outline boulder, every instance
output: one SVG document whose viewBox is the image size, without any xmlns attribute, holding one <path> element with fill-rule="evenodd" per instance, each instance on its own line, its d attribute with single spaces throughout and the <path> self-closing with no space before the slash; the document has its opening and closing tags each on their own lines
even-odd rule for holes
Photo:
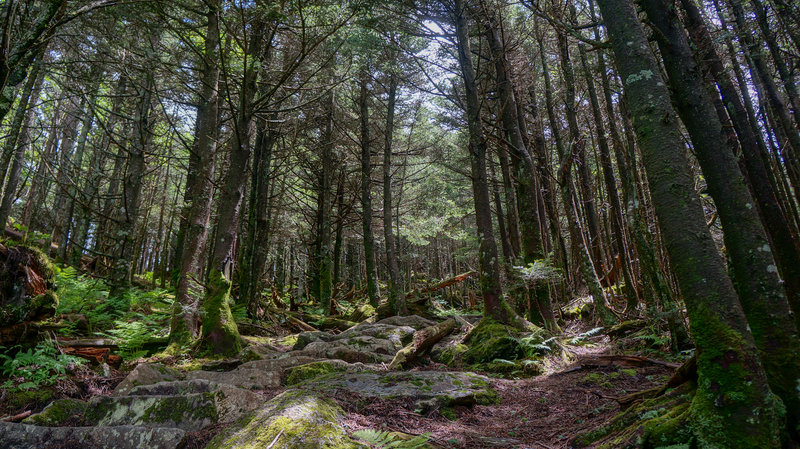
<svg viewBox="0 0 800 449">
<path fill-rule="evenodd" d="M 296 351 L 303 349 L 310 343 L 318 341 L 331 341 L 334 337 L 333 335 L 327 332 L 321 331 L 310 331 L 308 332 L 302 332 L 297 335 L 297 341 L 292 349 Z"/>
<path fill-rule="evenodd" d="M 202 379 L 194 379 L 196 380 L 164 382 L 150 385 L 136 387 L 130 392 L 130 396 L 176 396 L 199 393 L 214 393 L 217 411 L 220 421 L 230 421 L 244 413 L 256 409 L 264 403 L 263 397 L 253 392 L 232 385 L 217 383 Z"/>
<path fill-rule="evenodd" d="M 340 423 L 344 417 L 344 413 L 340 407 L 332 401 L 321 396 L 307 391 L 289 390 L 268 401 L 264 407 L 244 417 L 234 425 L 224 430 L 207 445 L 205 449 L 259 449 L 267 447 L 274 449 L 342 449 L 362 447 L 350 440 Z"/>
<path fill-rule="evenodd" d="M 348 373 L 370 371 L 374 371 L 378 368 L 360 363 L 348 363 L 341 360 L 333 359 L 314 362 L 294 367 L 285 371 L 285 385 L 294 385 L 317 377 L 336 372 L 343 373 Z"/>
<path fill-rule="evenodd" d="M 281 372 L 277 371 L 266 371 L 242 366 L 232 371 L 226 372 L 204 371 L 192 371 L 186 374 L 188 380 L 202 379 L 217 383 L 226 384 L 249 390 L 262 390 L 277 387 L 281 385 Z"/>
<path fill-rule="evenodd" d="M 365 397 L 375 397 L 383 399 L 400 398 L 412 398 L 423 408 L 434 406 L 441 407 L 459 405 L 488 404 L 495 403 L 498 398 L 497 394 L 491 387 L 489 378 L 472 373 L 464 372 L 413 371 L 415 372 L 397 372 L 381 373 L 367 372 L 343 374 L 336 372 L 318 377 L 299 385 L 304 389 L 329 392 L 338 389 L 346 390 Z"/>
<path fill-rule="evenodd" d="M 24 424 L 0 422 L 0 448 L 27 449 L 56 449 L 69 448 L 94 449 L 175 449 L 179 447 L 184 439 L 185 433 L 182 429 L 129 426 L 97 427 L 46 427 Z"/>
<path fill-rule="evenodd" d="M 153 384 L 161 382 L 179 380 L 183 378 L 182 374 L 176 370 L 157 363 L 141 363 L 135 367 L 121 383 L 114 389 L 113 394 L 117 396 L 127 395 L 129 391 L 138 386 Z"/>
<path fill-rule="evenodd" d="M 25 423 L 47 426 L 118 426 L 125 425 L 178 428 L 187 431 L 196 431 L 213 424 L 233 421 L 243 414 L 259 407 L 264 402 L 261 397 L 253 393 L 228 385 L 219 385 L 204 381 L 177 381 L 138 387 L 131 391 L 132 395 L 119 397 L 97 396 L 84 403 L 73 399 L 67 399 L 54 401 L 40 413 L 26 418 Z M 174 393 L 168 396 L 158 393 Z"/>
</svg>

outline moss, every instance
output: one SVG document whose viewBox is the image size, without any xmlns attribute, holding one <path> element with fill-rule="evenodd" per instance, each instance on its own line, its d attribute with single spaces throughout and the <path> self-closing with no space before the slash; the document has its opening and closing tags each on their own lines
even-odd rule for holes
<svg viewBox="0 0 800 449">
<path fill-rule="evenodd" d="M 5 399 L 6 403 L 10 409 L 18 409 L 22 408 L 29 409 L 33 409 L 42 406 L 51 401 L 54 395 L 52 389 L 41 387 L 37 389 L 25 390 L 9 390 Z"/>
<path fill-rule="evenodd" d="M 328 362 L 315 362 L 292 368 L 286 380 L 286 385 L 293 385 L 331 373 L 343 371 L 341 368 L 339 368 Z"/>
<path fill-rule="evenodd" d="M 442 353 L 440 357 L 440 362 L 449 366 L 456 365 L 462 354 L 469 350 L 469 346 L 462 344 L 456 344 L 445 349 Z"/>
<path fill-rule="evenodd" d="M 454 421 L 458 419 L 458 415 L 456 411 L 451 407 L 445 407 L 440 410 L 441 415 L 447 419 L 451 421 Z"/>
<path fill-rule="evenodd" d="M 465 342 L 469 348 L 463 355 L 465 363 L 487 363 L 496 359 L 515 360 L 526 356 L 522 343 L 512 336 L 518 334 L 516 329 L 498 322 L 491 318 L 483 318 L 468 336 Z"/>
<path fill-rule="evenodd" d="M 242 341 L 231 312 L 229 303 L 231 282 L 227 280 L 219 270 L 213 269 L 209 275 L 207 291 L 203 304 L 201 347 L 215 354 L 220 354 L 230 356 L 235 356 L 239 354 L 242 348 Z"/>
<path fill-rule="evenodd" d="M 310 395 L 298 390 L 288 390 L 270 401 L 266 407 L 244 418 L 215 438 L 207 445 L 207 449 L 253 449 L 267 447 L 275 449 L 347 449 L 361 447 L 347 437 L 339 423 L 343 413 L 339 407 L 330 400 Z"/>
<path fill-rule="evenodd" d="M 356 322 L 360 322 L 377 314 L 375 307 L 369 304 L 365 304 L 357 307 L 347 318 L 349 321 Z"/>
<path fill-rule="evenodd" d="M 634 377 L 638 376 L 638 372 L 634 369 L 632 368 L 628 368 L 630 369 L 621 369 L 620 372 L 621 373 L 631 377 Z"/>
<path fill-rule="evenodd" d="M 151 406 L 146 409 L 142 415 L 143 422 L 148 423 L 180 423 L 190 417 L 194 420 L 201 420 L 208 419 L 210 424 L 217 422 L 218 417 L 214 399 L 214 393 L 202 393 L 203 399 L 199 405 L 196 401 L 175 401 L 157 400 Z"/>
<path fill-rule="evenodd" d="M 583 376 L 582 382 L 585 383 L 597 385 L 606 388 L 612 388 L 615 386 L 608 380 L 618 377 L 620 373 L 611 373 L 607 374 L 599 373 L 591 373 Z"/>
<path fill-rule="evenodd" d="M 765 378 L 759 376 L 761 366 L 755 351 L 742 335 L 712 311 L 704 307 L 698 307 L 692 315 L 692 330 L 699 347 L 704 343 L 702 351 L 698 351 L 698 386 L 690 411 L 690 422 L 698 447 L 778 447 L 780 428 L 783 421 L 781 402 L 768 390 Z"/>
<path fill-rule="evenodd" d="M 78 425 L 82 420 L 83 415 L 87 408 L 87 403 L 76 399 L 61 399 L 53 402 L 49 405 L 40 413 L 31 416 L 24 421 L 25 423 L 46 426 L 61 426 Z"/>
<path fill-rule="evenodd" d="M 494 405 L 500 403 L 500 397 L 496 391 L 492 388 L 488 388 L 484 390 L 475 394 L 475 402 L 479 405 Z"/>
</svg>

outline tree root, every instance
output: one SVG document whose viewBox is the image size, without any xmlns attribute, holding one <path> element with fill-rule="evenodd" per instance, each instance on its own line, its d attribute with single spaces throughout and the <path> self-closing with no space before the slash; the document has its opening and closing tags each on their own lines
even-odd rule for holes
<svg viewBox="0 0 800 449">
<path fill-rule="evenodd" d="M 694 439 L 690 418 L 692 414 L 692 402 L 695 396 L 697 376 L 697 358 L 693 357 L 678 368 L 666 385 L 625 396 L 617 400 L 624 410 L 604 425 L 578 435 L 571 440 L 570 447 L 624 448 L 651 448 L 692 443 Z"/>
</svg>

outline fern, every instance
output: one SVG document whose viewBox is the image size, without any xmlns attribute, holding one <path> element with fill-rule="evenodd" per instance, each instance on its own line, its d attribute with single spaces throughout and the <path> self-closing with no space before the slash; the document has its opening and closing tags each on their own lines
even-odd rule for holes
<svg viewBox="0 0 800 449">
<path fill-rule="evenodd" d="M 0 374 L 11 379 L 3 383 L 0 387 L 12 390 L 25 390 L 39 387 L 43 385 L 51 385 L 61 378 L 65 377 L 68 369 L 85 363 L 84 359 L 59 353 L 51 343 L 41 343 L 34 348 L 30 348 L 24 351 L 20 350 L 13 358 L 5 354 L 0 354 Z"/>
<path fill-rule="evenodd" d="M 395 434 L 386 431 L 370 429 L 363 429 L 353 433 L 353 437 L 366 443 L 376 449 L 420 449 L 426 447 L 431 435 L 430 433 L 425 433 L 406 440 L 403 439 Z"/>
</svg>

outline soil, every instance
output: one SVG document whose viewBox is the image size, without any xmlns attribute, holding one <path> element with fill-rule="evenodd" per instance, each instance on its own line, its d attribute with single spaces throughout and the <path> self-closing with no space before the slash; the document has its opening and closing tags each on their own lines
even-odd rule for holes
<svg viewBox="0 0 800 449">
<path fill-rule="evenodd" d="M 570 438 L 581 431 L 594 428 L 616 415 L 621 409 L 614 398 L 663 384 L 675 370 L 667 366 L 654 365 L 635 368 L 610 366 L 577 370 L 518 380 L 496 379 L 493 384 L 501 399 L 499 404 L 490 406 L 458 407 L 453 410 L 456 419 L 448 419 L 443 414 L 452 416 L 451 411 L 436 410 L 426 415 L 415 412 L 411 401 L 373 401 L 362 404 L 355 398 L 343 397 L 339 391 L 332 395 L 348 412 L 345 424 L 351 430 L 370 428 L 401 432 L 414 435 L 431 433 L 430 442 L 442 447 L 453 448 L 542 448 L 547 449 L 566 448 Z"/>
</svg>

